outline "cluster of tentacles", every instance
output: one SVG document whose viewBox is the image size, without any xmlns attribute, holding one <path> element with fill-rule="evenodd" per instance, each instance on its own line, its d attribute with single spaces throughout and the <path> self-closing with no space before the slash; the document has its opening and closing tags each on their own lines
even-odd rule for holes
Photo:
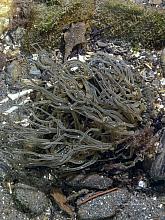
<svg viewBox="0 0 165 220">
<path fill-rule="evenodd" d="M 126 159 L 132 158 L 135 154 L 140 155 L 140 152 L 144 152 L 147 148 L 141 137 L 146 135 L 148 141 L 152 135 L 151 131 L 145 131 L 140 128 L 140 124 L 142 120 L 142 115 L 146 108 L 145 102 L 141 93 L 140 88 L 136 80 L 136 74 L 132 72 L 131 68 L 122 60 L 117 60 L 113 57 L 104 53 L 96 53 L 85 63 L 75 60 L 68 61 L 64 64 L 56 63 L 51 60 L 46 64 L 42 64 L 39 60 L 35 63 L 42 71 L 43 75 L 46 72 L 48 80 L 38 84 L 35 80 L 31 80 L 29 87 L 34 90 L 30 95 L 30 102 L 25 104 L 22 110 L 28 117 L 29 126 L 24 126 L 17 122 L 11 129 L 10 142 L 12 145 L 17 147 L 15 152 L 25 155 L 25 161 L 26 166 L 44 166 L 54 168 L 65 171 L 72 171 L 82 169 L 93 164 L 101 158 L 107 151 L 109 156 L 112 160 L 118 157 Z"/>
</svg>

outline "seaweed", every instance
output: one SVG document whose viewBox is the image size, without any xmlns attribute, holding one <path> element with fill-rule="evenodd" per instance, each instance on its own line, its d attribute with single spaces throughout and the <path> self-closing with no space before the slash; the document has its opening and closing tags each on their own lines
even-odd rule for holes
<svg viewBox="0 0 165 220">
<path fill-rule="evenodd" d="M 42 81 L 39 85 L 33 78 L 27 86 L 33 90 L 30 96 L 32 101 L 25 104 L 21 110 L 28 116 L 29 127 L 23 126 L 19 123 L 5 124 L 3 130 L 9 134 L 9 142 L 14 150 L 14 153 L 24 155 L 24 161 L 19 162 L 28 167 L 34 167 L 38 166 L 54 168 L 60 171 L 74 171 L 85 168 L 97 162 L 105 152 L 111 152 L 111 159 L 113 160 L 122 155 L 124 159 L 129 159 L 135 154 L 140 155 L 140 153 L 149 149 L 142 144 L 142 137 L 143 129 L 139 127 L 142 120 L 142 116 L 146 109 L 146 106 L 138 84 L 136 82 L 136 75 L 125 62 L 121 60 L 117 60 L 109 54 L 98 52 L 89 59 L 87 63 L 83 63 L 77 60 L 71 60 L 64 63 L 65 64 L 56 63 L 52 60 L 45 65 L 40 62 L 41 59 L 37 59 L 36 64 L 41 70 L 49 75 L 49 81 Z M 148 139 L 154 134 L 151 132 L 145 133 Z M 135 140 L 140 139 L 136 144 L 130 140 Z"/>
</svg>

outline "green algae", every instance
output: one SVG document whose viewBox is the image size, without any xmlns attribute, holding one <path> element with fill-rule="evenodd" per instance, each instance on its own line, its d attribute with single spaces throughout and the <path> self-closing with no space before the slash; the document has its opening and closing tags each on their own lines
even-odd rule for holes
<svg viewBox="0 0 165 220">
<path fill-rule="evenodd" d="M 62 1 L 61 4 L 53 4 L 53 3 L 49 5 L 43 4 L 35 4 L 31 12 L 31 16 L 32 15 L 30 19 L 29 26 L 25 35 L 25 39 L 24 44 L 28 49 L 32 43 L 39 43 L 46 47 L 53 47 L 59 45 L 60 39 L 64 28 L 68 27 L 71 23 L 75 23 L 81 21 L 83 21 L 88 22 L 92 17 L 94 13 L 94 1 L 88 0 L 83 1 L 79 0 L 74 1 L 70 0 L 71 1 Z"/>
<path fill-rule="evenodd" d="M 72 23 L 83 21 L 87 24 L 88 28 L 87 33 L 90 33 L 91 28 L 96 27 L 99 29 L 104 29 L 105 27 L 104 36 L 107 38 L 117 38 L 125 40 L 131 42 L 135 46 L 140 43 L 143 47 L 155 47 L 164 45 L 165 27 L 165 14 L 163 9 L 159 9 L 147 7 L 142 6 L 134 4 L 130 1 L 114 0 L 107 0 L 100 2 L 89 0 L 83 1 L 81 0 L 71 1 L 60 1 L 60 3 L 56 1 L 49 4 L 35 4 L 32 10 L 29 25 L 25 37 L 24 45 L 26 45 L 29 49 L 31 44 L 35 43 L 39 43 L 46 48 L 53 48 L 60 45 L 60 38 L 63 31 L 68 26 Z M 106 28 L 110 26 L 112 28 Z"/>
<path fill-rule="evenodd" d="M 107 26 L 111 25 L 111 29 L 106 29 L 104 34 L 108 37 L 113 38 L 119 38 L 131 42 L 135 45 L 140 43 L 144 47 L 149 47 L 162 46 L 165 42 L 165 37 L 164 39 L 165 33 L 165 11 L 161 9 L 156 9 L 142 6 L 134 4 L 129 1 L 113 0 L 107 0 L 100 6 L 96 15 L 99 21 L 98 25 L 94 20 L 94 24 L 100 28 L 101 27 L 103 28 Z"/>
</svg>

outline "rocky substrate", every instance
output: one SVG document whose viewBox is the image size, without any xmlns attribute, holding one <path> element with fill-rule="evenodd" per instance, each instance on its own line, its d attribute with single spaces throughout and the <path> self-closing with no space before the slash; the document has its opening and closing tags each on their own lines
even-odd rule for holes
<svg viewBox="0 0 165 220">
<path fill-rule="evenodd" d="M 118 220 L 122 219 L 131 220 L 158 219 L 162 220 L 165 219 L 165 172 L 164 168 L 165 154 L 165 137 L 163 128 L 165 123 L 164 110 L 165 99 L 164 90 L 165 82 L 163 68 L 161 68 L 160 56 L 162 51 L 144 49 L 139 46 L 139 48 L 132 48 L 131 44 L 118 40 L 113 40 L 102 39 L 101 35 L 97 34 L 93 34 L 88 45 L 88 50 L 85 54 L 77 55 L 83 62 L 96 52 L 101 51 L 111 54 L 118 60 L 123 60 L 136 71 L 139 72 L 142 78 L 148 86 L 148 91 L 143 91 L 148 100 L 154 101 L 153 112 L 153 117 L 151 121 L 161 137 L 156 147 L 161 149 L 155 160 L 148 161 L 153 165 L 148 167 L 148 162 L 136 166 L 130 171 L 116 170 L 112 176 L 111 163 L 107 162 L 101 167 L 95 167 L 91 174 L 89 168 L 83 171 L 75 172 L 74 175 L 69 174 L 62 176 L 60 180 L 53 169 L 45 169 L 21 170 L 12 163 L 13 155 L 8 152 L 4 145 L 0 157 L 0 196 L 1 200 L 0 209 L 0 213 L 1 219 L 12 220 L 16 219 L 21 220 L 26 220 L 30 219 L 39 220 L 61 220 L 74 219 L 83 220 L 106 219 Z M 21 30 L 17 28 L 17 31 L 12 33 L 12 36 L 7 34 L 2 37 L 2 41 L 0 47 L 0 113 L 2 121 L 4 115 L 13 115 L 13 120 L 16 120 L 16 111 L 28 99 L 29 91 L 17 82 L 22 77 L 22 73 L 28 71 L 33 79 L 38 80 L 46 80 L 45 76 L 39 67 L 35 65 L 35 60 L 41 55 L 37 52 L 28 56 L 19 51 L 19 40 L 21 37 Z M 50 52 L 54 60 L 62 63 L 62 55 L 59 50 Z M 40 51 L 44 62 L 47 62 L 46 56 L 48 55 L 46 51 Z M 25 56 L 28 61 L 28 69 L 25 62 L 23 66 L 19 62 L 24 62 Z M 70 57 L 76 59 L 74 50 Z M 138 3 L 146 3 L 143 1 L 135 1 Z M 154 117 L 159 112 L 160 117 Z M 158 92 L 155 97 L 155 88 Z M 14 44 L 12 39 L 18 41 Z M 58 188 L 55 192 L 53 193 L 54 188 Z M 24 122 L 26 125 L 26 117 Z M 152 168 L 150 173 L 150 167 Z M 5 137 L 0 138 L 5 139 Z"/>
</svg>

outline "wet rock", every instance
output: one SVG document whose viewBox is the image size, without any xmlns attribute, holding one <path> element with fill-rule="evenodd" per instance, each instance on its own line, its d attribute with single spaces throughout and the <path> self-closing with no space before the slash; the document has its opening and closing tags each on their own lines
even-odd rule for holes
<svg viewBox="0 0 165 220">
<path fill-rule="evenodd" d="M 5 190 L 0 184 L 0 196 L 1 200 L 0 205 L 0 219 L 7 220 L 29 220 L 29 218 L 23 213 L 15 209 L 14 204 L 12 200 L 12 198 L 10 194 L 8 194 L 7 190 Z"/>
<path fill-rule="evenodd" d="M 0 36 L 3 32 L 3 31 L 7 29 L 9 25 L 10 18 L 12 7 L 12 0 L 1 0 L 0 3 L 0 10 L 1 8 L 0 15 Z"/>
<path fill-rule="evenodd" d="M 119 212 L 120 207 L 125 203 L 127 202 L 129 198 L 129 194 L 127 190 L 121 189 L 101 196 L 100 196 L 89 201 L 84 204 L 80 205 L 78 212 L 79 219 L 84 220 L 104 219 L 109 219 L 115 215 L 118 210 Z"/>
<path fill-rule="evenodd" d="M 86 24 L 83 22 L 80 22 L 73 24 L 72 23 L 69 29 L 64 33 L 65 49 L 65 54 L 64 61 L 66 61 L 75 46 L 84 44 L 86 41 L 85 37 L 86 29 Z"/>
<path fill-rule="evenodd" d="M 134 220 L 155 219 L 161 219 L 159 218 L 163 217 L 163 208 L 161 203 L 159 203 L 156 197 L 148 197 L 144 195 L 138 194 L 134 195 L 131 195 L 130 199 L 124 205 L 121 211 L 117 215 L 114 219 L 115 220 L 121 220 L 125 219 Z"/>
<path fill-rule="evenodd" d="M 37 78 L 41 77 L 41 71 L 37 68 L 35 64 L 31 65 L 30 71 L 30 75 L 34 76 L 32 77 L 37 77 Z"/>
<path fill-rule="evenodd" d="M 149 0 L 149 4 L 155 5 L 159 5 L 162 4 L 162 0 Z"/>
<path fill-rule="evenodd" d="M 101 48 L 104 48 L 108 46 L 109 45 L 101 41 L 97 41 L 97 46 Z"/>
<path fill-rule="evenodd" d="M 113 183 L 112 179 L 111 179 L 107 177 L 102 175 L 94 174 L 86 176 L 86 175 L 81 174 L 79 175 L 78 175 L 72 179 L 68 182 L 67 183 L 67 184 L 76 188 L 82 188 L 99 189 L 106 189 L 113 185 L 111 184 Z"/>
<path fill-rule="evenodd" d="M 49 206 L 49 202 L 45 194 L 33 187 L 31 187 L 27 185 L 18 183 L 17 185 L 16 183 L 13 193 L 13 198 L 17 208 L 31 216 L 37 216 L 42 214 Z"/>
<path fill-rule="evenodd" d="M 53 215 L 52 220 L 66 220 L 69 219 L 65 216 L 64 215 L 61 211 L 56 211 Z"/>
<path fill-rule="evenodd" d="M 22 75 L 23 74 L 21 65 L 20 64 L 17 60 L 15 60 L 11 62 L 11 64 L 7 66 L 7 71 L 10 75 L 12 79 L 14 82 L 18 80 Z"/>
<path fill-rule="evenodd" d="M 141 4 L 146 3 L 144 4 L 148 3 L 148 0 L 136 0 L 132 1 L 138 4 Z"/>
</svg>

